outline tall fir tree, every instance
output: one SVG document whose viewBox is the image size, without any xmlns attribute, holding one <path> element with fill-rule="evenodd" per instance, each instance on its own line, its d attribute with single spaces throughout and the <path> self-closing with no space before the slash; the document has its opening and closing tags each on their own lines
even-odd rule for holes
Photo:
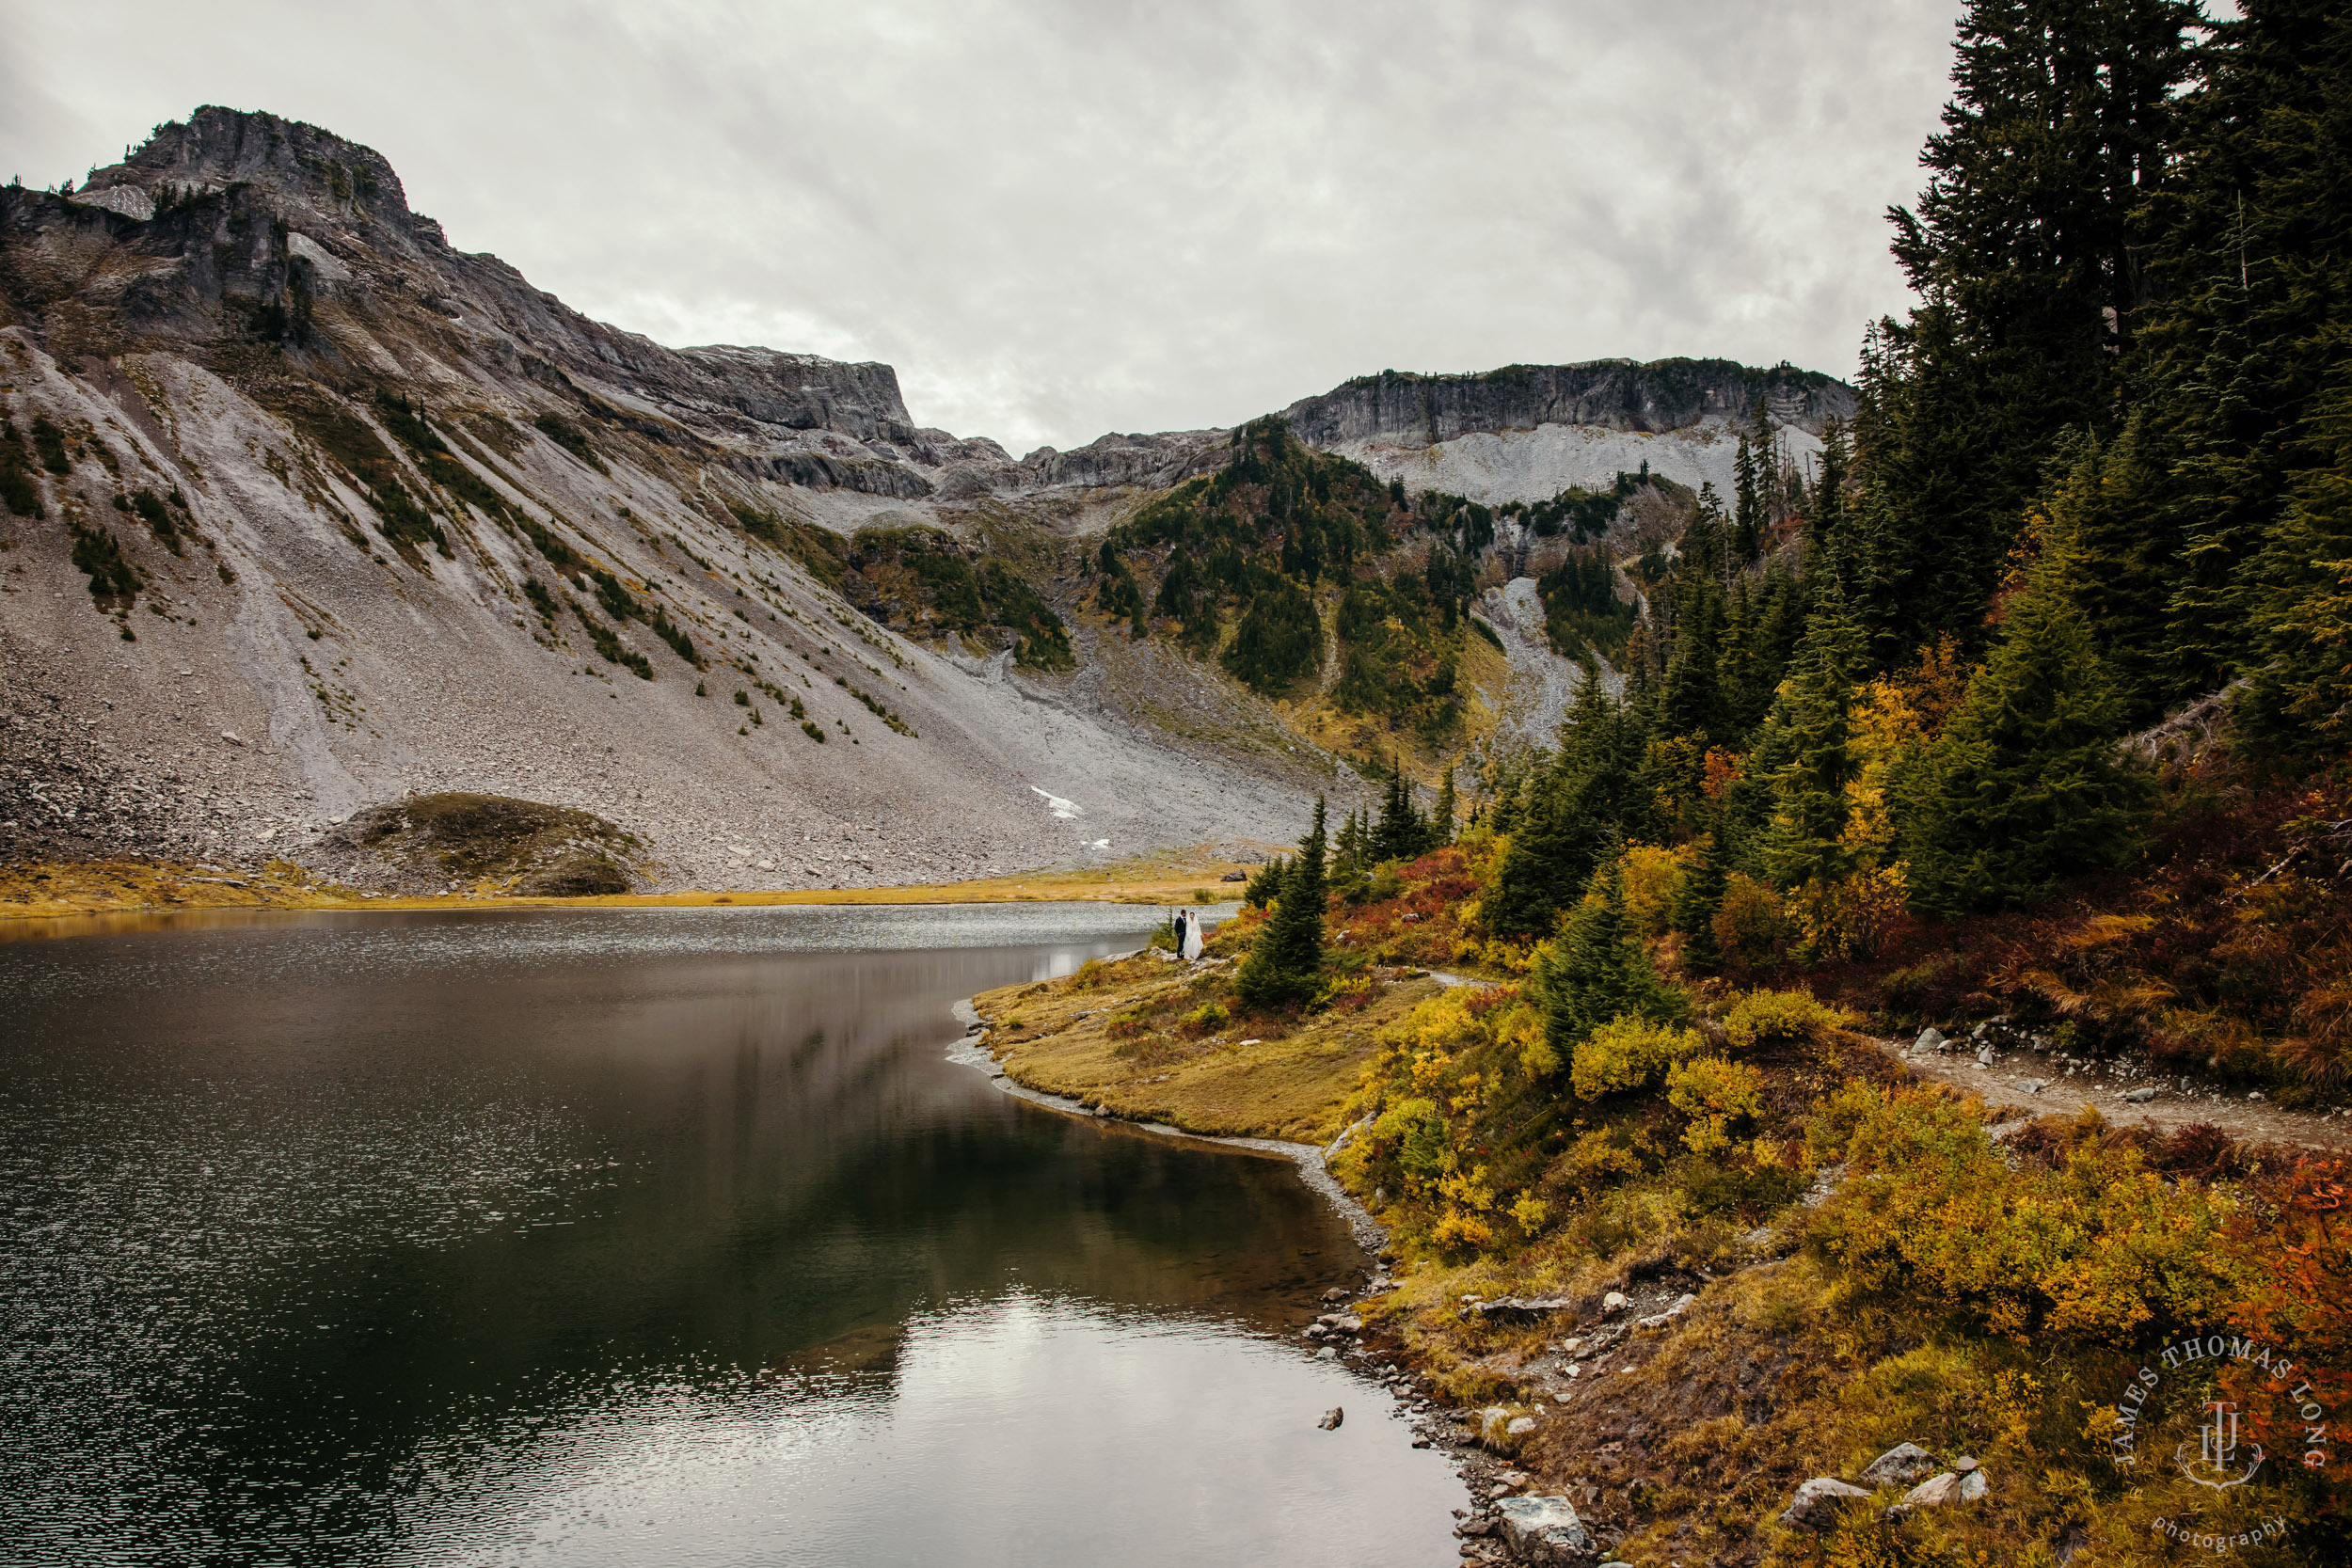
<svg viewBox="0 0 2352 1568">
<path fill-rule="evenodd" d="M 2148 784 L 2118 761 L 2114 743 L 2124 713 L 2112 676 L 2100 657 L 2076 599 L 2071 543 L 2062 533 L 2047 541 L 2031 585 L 2012 603 L 1992 655 L 1972 677 L 1959 709 L 1928 752 L 1909 793 L 1905 841 L 1914 903 L 1945 915 L 2030 904 L 2047 896 L 2063 877 L 2116 865 L 2130 852 Z"/>
<path fill-rule="evenodd" d="M 1327 860 L 1326 806 L 1323 797 L 1317 797 L 1311 832 L 1300 841 L 1299 853 L 1284 869 L 1279 900 L 1235 977 L 1236 994 L 1249 1006 L 1270 1006 L 1310 999 L 1320 984 L 1327 910 Z"/>
<path fill-rule="evenodd" d="M 2269 543 L 2303 486 L 2341 459 L 2315 424 L 2352 340 L 2352 14 L 2333 0 L 2246 0 L 2196 54 L 2197 82 L 2181 102 L 2182 127 L 2172 172 L 2152 197 L 2141 233 L 2156 294 L 2132 356 L 2149 412 L 2147 435 L 2162 454 L 2165 523 L 2182 544 L 2169 571 L 2169 697 L 2214 691 L 2237 674 L 2261 669 L 2249 656 L 2269 645 L 2247 625 L 2280 579 Z"/>
<path fill-rule="evenodd" d="M 1549 768 L 1530 783 L 1499 866 L 1486 918 L 1493 930 L 1507 936 L 1544 936 L 1550 932 L 1562 910 L 1574 903 L 1614 835 L 1624 833 L 1634 820 L 1647 827 L 1637 798 L 1645 726 L 1628 705 L 1609 699 L 1594 668 L 1587 666 L 1569 720 L 1563 725 L 1561 749 Z"/>
<path fill-rule="evenodd" d="M 2131 227 L 2149 193 L 2164 176 L 2195 9 L 2180 0 L 1973 0 L 1960 26 L 1953 99 L 1921 157 L 1931 176 L 1915 209 L 1894 209 L 1896 258 L 1923 302 L 1904 323 L 1883 322 L 1864 356 L 1865 454 L 1882 550 L 1870 578 L 1885 600 L 1863 606 L 1877 631 L 1901 626 L 1915 648 L 1949 630 L 1973 647 L 1981 640 L 1983 609 L 2058 433 L 2110 422 L 2123 386 L 2122 366 L 2152 289 Z"/>
<path fill-rule="evenodd" d="M 1722 956 L 1715 933 L 1715 919 L 1723 906 L 1728 886 L 1728 870 L 1724 852 L 1723 817 L 1719 810 L 1714 826 L 1695 841 L 1696 859 L 1678 883 L 1668 913 L 1671 927 L 1682 935 L 1681 958 L 1686 973 L 1711 974 L 1721 968 Z"/>
<path fill-rule="evenodd" d="M 1772 816 L 1763 847 L 1764 863 L 1773 881 L 1784 889 L 1834 881 L 1850 869 L 1843 835 L 1850 809 L 1847 788 L 1856 770 L 1851 744 L 1853 685 L 1867 659 L 1862 633 L 1834 581 L 1825 586 L 1807 628 L 1805 644 L 1770 720 L 1786 757 L 1772 778 Z"/>
</svg>

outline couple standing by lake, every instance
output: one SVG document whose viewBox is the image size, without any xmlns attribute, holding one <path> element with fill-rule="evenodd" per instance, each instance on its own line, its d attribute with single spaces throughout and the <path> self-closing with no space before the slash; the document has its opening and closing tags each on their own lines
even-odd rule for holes
<svg viewBox="0 0 2352 1568">
<path fill-rule="evenodd" d="M 1183 909 L 1176 914 L 1173 924 L 1176 940 L 1176 951 L 1179 958 L 1188 960 L 1197 960 L 1202 956 L 1204 945 L 1204 935 L 1199 914 L 1190 909 Z"/>
</svg>

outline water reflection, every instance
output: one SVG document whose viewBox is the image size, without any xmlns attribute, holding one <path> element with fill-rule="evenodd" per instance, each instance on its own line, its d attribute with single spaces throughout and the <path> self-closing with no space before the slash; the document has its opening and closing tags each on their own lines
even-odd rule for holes
<svg viewBox="0 0 2352 1568">
<path fill-rule="evenodd" d="M 1157 911 L 1027 906 L 1010 910 L 759 910 L 282 917 L 152 936 L 101 935 L 0 949 L 0 1533 L 30 1560 L 904 1561 L 919 1551 L 949 1560 L 1438 1560 L 1445 1552 L 1445 1470 L 1379 1421 L 1313 1430 L 1345 1374 L 1260 1338 L 1361 1258 L 1284 1164 L 1204 1151 L 1024 1106 L 940 1057 L 954 998 L 1133 945 Z"/>
</svg>

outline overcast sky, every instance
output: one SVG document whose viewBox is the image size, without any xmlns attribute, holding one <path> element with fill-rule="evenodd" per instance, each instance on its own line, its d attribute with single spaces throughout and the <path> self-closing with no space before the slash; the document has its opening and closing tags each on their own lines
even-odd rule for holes
<svg viewBox="0 0 2352 1568">
<path fill-rule="evenodd" d="M 1436 372 L 1612 356 L 1720 356 L 1850 373 L 1865 321 L 1906 303 L 1881 213 L 1918 188 L 1917 149 L 1946 97 L 1955 0 L 1565 0 L 1550 5 L 1001 0 L 997 3 L 594 3 L 0 0 L 0 171 L 43 186 L 114 160 L 154 123 L 212 102 L 304 119 L 381 150 L 457 247 L 496 253 L 580 310 L 674 345 L 733 341 L 895 364 L 916 421 L 1027 448 L 1079 445 L 1103 433 L 1224 425 L 1385 367 Z"/>
</svg>

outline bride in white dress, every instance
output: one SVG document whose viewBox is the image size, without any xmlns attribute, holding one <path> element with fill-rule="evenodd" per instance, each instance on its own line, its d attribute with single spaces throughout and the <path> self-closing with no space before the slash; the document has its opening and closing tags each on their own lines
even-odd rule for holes
<svg viewBox="0 0 2352 1568">
<path fill-rule="evenodd" d="M 1203 956 L 1204 946 L 1200 919 L 1197 911 L 1186 910 L 1184 913 L 1183 939 L 1180 949 L 1180 956 L 1186 960 L 1198 960 Z"/>
</svg>

